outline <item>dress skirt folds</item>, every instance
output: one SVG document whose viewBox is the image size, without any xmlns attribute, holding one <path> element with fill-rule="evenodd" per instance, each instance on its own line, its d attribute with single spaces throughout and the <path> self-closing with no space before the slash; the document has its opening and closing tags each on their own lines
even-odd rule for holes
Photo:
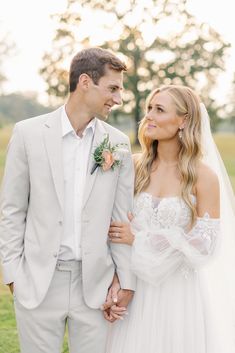
<svg viewBox="0 0 235 353">
<path fill-rule="evenodd" d="M 210 218 L 208 214 L 198 219 L 190 231 L 190 210 L 183 200 L 178 197 L 156 198 L 147 193 L 142 193 L 136 197 L 134 213 L 135 217 L 132 224 L 135 240 L 132 249 L 132 268 L 137 277 L 137 288 L 132 302 L 128 307 L 128 314 L 125 318 L 110 325 L 107 347 L 107 353 L 224 353 L 220 340 L 220 334 L 214 324 L 207 288 L 201 269 L 206 266 L 213 256 L 219 234 L 219 220 Z M 192 194 L 193 202 L 197 201 Z"/>
</svg>

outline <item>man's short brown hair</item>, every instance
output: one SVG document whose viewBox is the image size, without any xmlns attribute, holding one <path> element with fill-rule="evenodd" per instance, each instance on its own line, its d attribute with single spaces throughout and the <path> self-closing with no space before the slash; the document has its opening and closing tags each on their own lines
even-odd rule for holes
<svg viewBox="0 0 235 353">
<path fill-rule="evenodd" d="M 85 73 L 90 76 L 93 81 L 97 86 L 100 78 L 105 75 L 105 71 L 106 67 L 119 72 L 128 70 L 125 64 L 111 52 L 107 50 L 100 48 L 89 48 L 81 51 L 76 54 L 72 60 L 70 68 L 69 78 L 69 82 L 70 92 L 75 92 L 76 88 L 79 78 L 81 74 Z"/>
</svg>

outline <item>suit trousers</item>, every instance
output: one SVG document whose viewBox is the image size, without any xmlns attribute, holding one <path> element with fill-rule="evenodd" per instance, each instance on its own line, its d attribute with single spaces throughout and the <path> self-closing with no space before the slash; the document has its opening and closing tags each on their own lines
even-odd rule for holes
<svg viewBox="0 0 235 353">
<path fill-rule="evenodd" d="M 14 298 L 15 309 L 17 325 L 21 349 L 21 353 L 61 353 L 66 324 L 68 328 L 68 335 L 69 349 L 70 353 L 104 353 L 105 351 L 108 324 L 103 317 L 102 310 L 89 308 L 84 301 L 82 287 L 82 261 L 66 261 L 58 260 L 55 272 L 47 293 L 42 303 L 34 309 L 28 309 L 24 307 Z"/>
</svg>

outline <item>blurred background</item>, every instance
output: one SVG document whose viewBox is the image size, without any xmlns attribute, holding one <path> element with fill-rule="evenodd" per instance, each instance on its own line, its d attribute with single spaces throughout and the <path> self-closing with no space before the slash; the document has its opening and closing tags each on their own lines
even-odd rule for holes
<svg viewBox="0 0 235 353">
<path fill-rule="evenodd" d="M 197 91 L 207 107 L 211 120 L 211 125 L 216 143 L 220 151 L 235 191 L 235 45 L 233 0 L 224 0 L 220 2 L 209 0 L 85 0 L 78 1 L 70 0 L 42 1 L 32 0 L 0 0 L 0 181 L 2 176 L 7 146 L 14 122 L 50 111 L 65 102 L 68 91 L 68 71 L 70 62 L 75 53 L 86 46 L 100 46 L 111 49 L 127 63 L 129 69 L 125 76 L 124 105 L 113 112 L 108 122 L 129 135 L 134 150 L 138 149 L 136 134 L 139 120 L 143 117 L 145 98 L 153 88 L 163 84 L 186 84 Z M 19 353 L 11 298 L 6 288 L 0 286 L 0 353 Z M 68 352 L 66 339 L 62 352 Z"/>
</svg>

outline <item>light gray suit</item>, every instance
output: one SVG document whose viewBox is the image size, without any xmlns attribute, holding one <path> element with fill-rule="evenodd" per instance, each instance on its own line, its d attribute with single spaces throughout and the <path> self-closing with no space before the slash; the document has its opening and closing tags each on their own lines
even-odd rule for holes
<svg viewBox="0 0 235 353">
<path fill-rule="evenodd" d="M 61 108 L 51 113 L 19 122 L 15 126 L 8 150 L 1 194 L 0 243 L 0 252 L 2 259 L 3 278 L 5 283 L 14 282 L 14 292 L 18 303 L 28 309 L 36 308 L 43 302 L 55 272 L 60 245 L 60 238 L 63 231 L 64 182 L 63 175 L 62 153 Z M 98 120 L 96 126 L 94 137 L 87 173 L 86 186 L 84 192 L 82 219 L 82 269 L 83 295 L 86 305 L 91 308 L 96 309 L 104 302 L 116 268 L 122 288 L 135 289 L 135 278 L 130 270 L 130 247 L 125 245 L 107 244 L 107 234 L 111 219 L 127 221 L 127 212 L 132 209 L 133 187 L 134 174 L 128 139 L 124 134 L 107 124 Z M 128 151 L 121 154 L 122 164 L 113 170 L 104 172 L 99 168 L 91 175 L 90 171 L 93 165 L 92 151 L 104 138 L 105 134 L 109 134 L 111 144 L 126 143 Z"/>
</svg>

